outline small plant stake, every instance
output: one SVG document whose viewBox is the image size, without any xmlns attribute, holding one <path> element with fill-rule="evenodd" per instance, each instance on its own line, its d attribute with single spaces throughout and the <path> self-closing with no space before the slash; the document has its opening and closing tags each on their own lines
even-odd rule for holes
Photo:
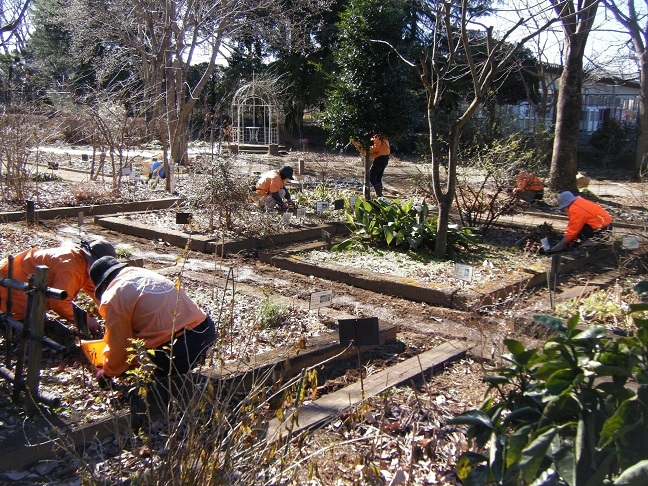
<svg viewBox="0 0 648 486">
<path fill-rule="evenodd" d="M 349 198 L 349 202 L 350 206 L 352 209 L 354 208 L 356 204 L 357 198 L 356 196 L 353 196 Z"/>
<path fill-rule="evenodd" d="M 309 310 L 317 309 L 319 318 L 319 309 L 322 307 L 327 307 L 331 305 L 332 301 L 332 290 L 325 290 L 311 293 L 310 298 Z"/>
<path fill-rule="evenodd" d="M 326 244 L 327 249 L 330 249 L 332 242 L 332 234 L 327 231 L 323 229 L 321 231 L 322 238 Z"/>
<path fill-rule="evenodd" d="M 300 223 L 303 223 L 306 218 L 306 209 L 304 208 L 298 208 L 296 211 L 296 216 L 300 221 Z"/>
<path fill-rule="evenodd" d="M 32 225 L 36 223 L 35 206 L 35 205 L 34 201 L 28 200 L 26 202 L 26 217 L 27 223 L 28 225 Z"/>
<path fill-rule="evenodd" d="M 282 223 L 285 225 L 291 224 L 290 223 L 292 216 L 292 212 L 288 211 L 286 211 L 282 216 Z"/>
<path fill-rule="evenodd" d="M 556 289 L 557 283 L 557 276 L 561 260 L 561 255 L 557 254 L 552 255 L 551 268 L 547 272 L 547 281 L 549 296 L 549 301 L 551 310 L 554 310 L 554 299 L 553 297 Z"/>
<path fill-rule="evenodd" d="M 339 199 L 334 201 L 334 209 L 337 210 L 344 209 L 344 201 L 343 199 Z"/>
<path fill-rule="evenodd" d="M 329 209 L 329 203 L 326 201 L 318 201 L 316 204 L 316 211 L 318 215 L 321 215 L 324 211 L 328 211 Z"/>
</svg>

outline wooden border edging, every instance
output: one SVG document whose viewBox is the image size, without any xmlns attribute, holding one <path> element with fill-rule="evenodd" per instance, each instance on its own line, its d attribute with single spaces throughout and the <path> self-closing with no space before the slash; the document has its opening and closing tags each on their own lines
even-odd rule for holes
<svg viewBox="0 0 648 486">
<path fill-rule="evenodd" d="M 352 271 L 345 269 L 339 269 L 312 264 L 284 254 L 276 254 L 264 253 L 259 255 L 260 261 L 288 271 L 305 275 L 311 275 L 329 280 L 341 282 L 360 288 L 384 294 L 396 296 L 437 306 L 452 307 L 453 291 L 443 291 L 417 284 L 410 279 L 400 279 L 384 274 L 375 274 L 356 269 Z"/>
<path fill-rule="evenodd" d="M 376 396 L 391 387 L 397 386 L 422 374 L 432 372 L 450 362 L 465 357 L 470 348 L 465 342 L 449 341 L 418 356 L 409 359 L 364 379 L 364 391 L 358 382 L 316 400 L 295 410 L 282 421 L 275 419 L 269 421 L 266 432 L 266 440 L 270 443 L 304 432 L 329 422 L 344 412 L 358 405 L 366 399 Z"/>
<path fill-rule="evenodd" d="M 181 198 L 163 198 L 165 199 L 148 200 L 125 203 L 119 203 L 85 206 L 78 206 L 47 209 L 39 209 L 35 211 L 36 220 L 46 220 L 77 217 L 79 212 L 83 212 L 85 216 L 94 216 L 126 212 L 148 211 L 171 208 L 179 202 Z M 6 223 L 13 222 L 18 222 L 26 219 L 25 211 L 15 211 L 11 212 L 0 213 L 0 222 Z"/>
<path fill-rule="evenodd" d="M 270 370 L 273 379 L 277 381 L 295 376 L 306 368 L 310 368 L 334 357 L 338 360 L 346 359 L 357 354 L 356 348 L 346 348 L 339 343 L 338 333 L 334 331 L 314 337 L 308 339 L 305 349 L 298 349 L 291 345 L 256 356 L 251 363 L 239 362 L 232 365 L 225 365 L 221 368 L 210 371 L 201 370 L 201 375 L 208 377 L 213 380 L 232 380 L 243 387 L 246 392 L 259 384 L 259 377 L 267 375 Z M 380 345 L 395 341 L 397 337 L 397 327 L 389 324 L 380 324 Z M 361 347 L 361 351 L 372 349 L 377 346 Z"/>
<path fill-rule="evenodd" d="M 272 247 L 311 239 L 320 238 L 323 230 L 335 235 L 341 235 L 349 232 L 344 224 L 336 222 L 303 229 L 299 228 L 283 233 L 262 238 L 247 238 L 239 240 L 231 240 L 219 241 L 209 236 L 188 234 L 181 231 L 156 227 L 146 224 L 117 217 L 103 217 L 95 219 L 95 224 L 104 228 L 133 236 L 151 239 L 161 239 L 174 246 L 183 248 L 189 243 L 190 250 L 209 254 L 236 253 L 241 251 Z"/>
<path fill-rule="evenodd" d="M 19 432 L 3 441 L 0 450 L 0 473 L 12 470 L 21 470 L 37 462 L 54 458 L 73 448 L 79 447 L 94 440 L 116 435 L 121 430 L 130 430 L 130 412 L 121 412 L 93 424 L 78 427 L 70 431 L 60 430 L 60 439 L 53 439 L 31 445 L 26 442 L 24 432 Z M 5 443 L 10 445 L 5 447 Z"/>
<path fill-rule="evenodd" d="M 212 239 L 201 235 L 192 235 L 177 230 L 167 229 L 163 230 L 157 227 L 135 221 L 133 221 L 118 217 L 102 217 L 100 218 L 95 218 L 95 224 L 101 227 L 133 236 L 155 240 L 161 239 L 166 242 L 178 248 L 184 248 L 188 244 L 190 250 L 205 253 L 207 249 L 207 243 Z"/>
<path fill-rule="evenodd" d="M 305 275 L 311 275 L 329 280 L 341 282 L 360 288 L 384 294 L 438 306 L 453 308 L 459 310 L 473 310 L 476 305 L 491 305 L 499 300 L 527 289 L 546 284 L 547 279 L 546 272 L 540 272 L 524 277 L 517 281 L 489 292 L 464 291 L 455 289 L 441 290 L 425 286 L 410 279 L 403 279 L 384 274 L 377 275 L 360 269 L 345 269 L 328 266 L 321 266 L 306 262 L 288 252 L 262 253 L 258 256 L 261 262 L 289 271 Z M 584 254 L 565 253 L 557 273 L 563 274 L 606 256 L 614 255 L 608 247 L 584 250 Z"/>
</svg>

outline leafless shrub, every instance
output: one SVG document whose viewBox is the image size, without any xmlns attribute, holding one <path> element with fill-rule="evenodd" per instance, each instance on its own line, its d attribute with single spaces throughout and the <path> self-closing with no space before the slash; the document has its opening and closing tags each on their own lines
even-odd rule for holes
<svg viewBox="0 0 648 486">
<path fill-rule="evenodd" d="M 516 199 L 512 193 L 507 191 L 509 184 L 495 171 L 485 171 L 478 182 L 466 176 L 459 178 L 455 198 L 459 212 L 462 226 L 479 227 L 482 238 L 497 221 L 501 215 L 509 211 L 515 205 Z"/>
<path fill-rule="evenodd" d="M 186 195 L 191 205 L 210 208 L 210 229 L 214 228 L 216 224 L 215 219 L 218 218 L 218 225 L 224 229 L 231 229 L 235 215 L 242 211 L 246 212 L 250 210 L 250 203 L 254 188 L 255 182 L 251 177 L 240 173 L 234 166 L 235 156 L 218 155 L 210 159 L 203 159 L 197 160 L 194 166 L 195 171 L 203 174 L 204 186 L 195 187 L 193 192 Z"/>
<path fill-rule="evenodd" d="M 90 145 L 92 141 L 92 124 L 90 118 L 85 113 L 77 113 L 73 114 L 67 115 L 62 118 L 62 134 L 65 142 L 71 144 L 83 144 Z"/>
<path fill-rule="evenodd" d="M 35 164 L 37 156 L 33 149 L 51 137 L 52 124 L 43 117 L 33 116 L 29 114 L 4 114 L 0 116 L 0 191 L 2 195 L 3 201 L 23 204 L 29 196 L 31 186 L 36 183 L 31 177 L 39 170 Z"/>
</svg>

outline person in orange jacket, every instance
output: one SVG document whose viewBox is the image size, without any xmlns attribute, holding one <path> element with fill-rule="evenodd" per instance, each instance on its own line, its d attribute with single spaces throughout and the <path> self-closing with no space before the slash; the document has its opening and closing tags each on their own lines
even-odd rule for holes
<svg viewBox="0 0 648 486">
<path fill-rule="evenodd" d="M 71 304 L 78 294 L 82 290 L 97 303 L 94 293 L 95 287 L 89 275 L 90 266 L 96 260 L 107 255 L 116 256 L 115 248 L 102 237 L 82 241 L 79 247 L 71 247 L 65 246 L 47 249 L 31 249 L 14 256 L 11 279 L 27 283 L 30 275 L 34 274 L 36 266 L 43 265 L 49 268 L 48 286 L 54 288 L 66 291 L 68 296 L 66 300 L 52 299 L 46 299 L 46 310 L 54 311 L 61 317 L 70 321 L 74 321 L 74 312 Z M 12 295 L 11 317 L 17 320 L 24 320 L 27 304 L 27 296 L 25 292 L 13 290 Z M 7 302 L 7 288 L 0 286 L 0 312 L 6 312 Z M 0 261 L 0 278 L 8 278 L 9 263 L 7 258 Z M 88 322 L 88 328 L 93 331 L 98 329 L 97 319 L 89 315 Z"/>
<path fill-rule="evenodd" d="M 554 252 L 562 250 L 569 244 L 579 238 L 582 247 L 592 246 L 589 239 L 599 232 L 611 229 L 612 218 L 608 212 L 595 202 L 585 199 L 580 196 L 575 196 L 571 191 L 564 191 L 558 195 L 557 200 L 559 209 L 567 212 L 569 218 L 567 227 L 563 237 L 560 242 L 552 247 L 548 252 Z"/>
<path fill-rule="evenodd" d="M 369 172 L 370 183 L 373 187 L 378 197 L 383 196 L 383 187 L 382 180 L 384 173 L 389 161 L 390 151 L 390 142 L 382 135 L 375 134 L 372 138 L 372 144 L 370 148 L 369 155 L 372 162 Z M 352 139 L 351 142 L 364 158 L 366 152 L 363 150 L 358 142 Z"/>
<path fill-rule="evenodd" d="M 529 203 L 536 201 L 542 200 L 544 195 L 544 184 L 539 177 L 535 174 L 521 170 L 518 173 L 516 177 L 516 189 L 515 194 L 516 198 Z"/>
<path fill-rule="evenodd" d="M 277 206 L 284 211 L 288 209 L 290 205 L 294 204 L 289 193 L 285 187 L 285 180 L 294 180 L 292 167 L 285 166 L 280 169 L 268 171 L 261 175 L 256 185 L 256 190 L 261 202 L 266 210 L 271 209 Z"/>
<path fill-rule="evenodd" d="M 96 374 L 99 385 L 106 388 L 113 377 L 120 376 L 132 366 L 127 348 L 132 347 L 131 339 L 142 339 L 147 350 L 153 350 L 152 361 L 156 365 L 155 374 L 159 379 L 167 376 L 171 371 L 175 374 L 185 374 L 206 357 L 207 350 L 216 340 L 214 321 L 194 303 L 183 289 L 179 289 L 171 280 L 151 270 L 137 267 L 131 267 L 108 255 L 96 261 L 89 270 L 96 289 L 95 293 L 99 302 L 99 313 L 103 318 L 106 331 L 103 340 L 106 345 L 103 352 L 103 366 Z"/>
</svg>

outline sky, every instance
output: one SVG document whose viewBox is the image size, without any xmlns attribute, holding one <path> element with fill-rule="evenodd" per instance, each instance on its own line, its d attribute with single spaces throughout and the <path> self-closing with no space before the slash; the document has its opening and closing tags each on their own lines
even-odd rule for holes
<svg viewBox="0 0 648 486">
<path fill-rule="evenodd" d="M 628 76 L 639 76 L 636 64 L 632 58 L 632 51 L 628 45 L 629 37 L 618 23 L 612 14 L 607 12 L 602 3 L 597 10 L 597 17 L 586 47 L 586 55 L 585 64 L 590 63 L 603 68 L 612 73 L 624 74 Z M 523 8 L 515 8 L 522 0 L 508 0 L 497 4 L 498 14 L 482 21 L 486 25 L 492 25 L 496 32 L 502 33 L 516 22 L 520 17 L 529 18 L 532 11 L 536 12 L 541 11 L 540 18 L 554 15 L 548 0 L 529 0 L 535 3 L 529 7 Z M 563 33 L 561 25 L 556 23 L 536 39 L 531 41 L 527 45 L 535 55 L 542 50 L 546 61 L 555 64 L 561 64 L 562 57 Z M 515 41 L 524 34 L 518 33 Z M 534 25 L 530 20 L 529 25 Z"/>
</svg>

